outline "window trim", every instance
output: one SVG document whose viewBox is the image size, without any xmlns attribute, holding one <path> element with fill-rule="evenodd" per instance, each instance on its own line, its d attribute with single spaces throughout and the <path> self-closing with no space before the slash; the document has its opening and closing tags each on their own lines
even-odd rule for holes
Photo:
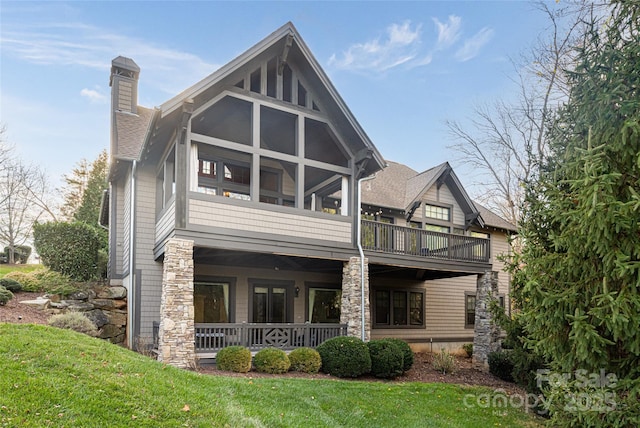
<svg viewBox="0 0 640 428">
<path fill-rule="evenodd" d="M 371 320 L 372 329 L 424 329 L 426 326 L 426 290 L 423 288 L 416 288 L 410 287 L 406 288 L 384 287 L 372 287 L 371 298 L 370 296 Z M 407 293 L 407 325 L 394 325 L 390 322 L 393 318 L 393 292 L 402 292 Z M 379 291 L 389 291 L 389 309 L 390 323 L 386 324 L 376 323 L 376 308 L 377 308 L 375 295 Z M 418 293 L 422 295 L 422 324 L 420 325 L 410 324 L 410 293 Z"/>
<path fill-rule="evenodd" d="M 474 329 L 475 327 L 475 318 L 477 302 L 477 292 L 465 291 L 464 294 L 464 327 L 468 329 L 469 328 Z M 474 311 L 473 309 L 474 317 L 474 323 L 470 325 L 467 321 L 467 317 L 468 313 L 467 308 L 467 300 L 469 296 L 473 296 L 474 298 Z"/>
</svg>

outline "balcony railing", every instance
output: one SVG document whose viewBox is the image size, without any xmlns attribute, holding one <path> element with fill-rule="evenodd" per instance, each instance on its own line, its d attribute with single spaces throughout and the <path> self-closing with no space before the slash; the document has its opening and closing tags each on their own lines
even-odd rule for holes
<svg viewBox="0 0 640 428">
<path fill-rule="evenodd" d="M 458 261 L 483 262 L 490 262 L 489 239 L 452 234 L 407 227 L 367 220 L 362 220 L 362 246 L 366 250 L 385 253 L 415 256 L 436 259 L 442 259 Z"/>
<path fill-rule="evenodd" d="M 195 347 L 197 353 L 215 353 L 227 346 L 237 345 L 247 347 L 254 352 L 267 347 L 275 347 L 287 350 L 302 347 L 310 347 L 315 348 L 326 340 L 338 336 L 346 336 L 347 324 L 321 324 L 315 323 L 293 324 L 286 323 L 278 324 L 246 323 L 195 323 Z M 153 326 L 154 345 L 157 349 L 159 323 L 154 321 Z"/>
</svg>

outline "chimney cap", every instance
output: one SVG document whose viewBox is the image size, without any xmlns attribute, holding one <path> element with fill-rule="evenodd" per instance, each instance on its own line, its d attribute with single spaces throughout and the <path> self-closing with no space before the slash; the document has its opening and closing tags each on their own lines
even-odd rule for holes
<svg viewBox="0 0 640 428">
<path fill-rule="evenodd" d="M 112 68 L 118 68 L 139 73 L 140 69 L 133 59 L 122 56 L 119 56 L 112 60 Z"/>
</svg>

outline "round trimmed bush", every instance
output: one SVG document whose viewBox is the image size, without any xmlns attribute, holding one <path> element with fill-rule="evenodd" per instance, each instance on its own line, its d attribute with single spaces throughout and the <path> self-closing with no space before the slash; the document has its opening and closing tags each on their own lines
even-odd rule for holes
<svg viewBox="0 0 640 428">
<path fill-rule="evenodd" d="M 341 336 L 330 339 L 318 346 L 317 350 L 320 355 L 322 363 L 321 370 L 325 373 L 340 377 L 357 377 L 365 374 L 371 372 L 371 358 L 366 344 L 358 338 Z"/>
<path fill-rule="evenodd" d="M 3 286 L 0 286 L 0 306 L 3 306 L 10 300 L 14 297 L 13 293 L 7 289 Z"/>
<path fill-rule="evenodd" d="M 22 285 L 17 281 L 13 279 L 9 278 L 0 278 L 0 286 L 4 287 L 8 290 L 12 292 L 18 292 L 22 290 Z"/>
<path fill-rule="evenodd" d="M 246 373 L 250 371 L 251 367 L 251 353 L 249 349 L 241 346 L 228 346 L 219 351 L 216 356 L 216 365 L 219 370 L 230 371 L 240 373 Z"/>
<path fill-rule="evenodd" d="M 45 269 L 40 269 L 30 272 L 12 271 L 5 275 L 2 279 L 10 279 L 14 280 L 18 282 L 22 285 L 22 291 L 29 292 L 40 292 L 44 291 L 41 287 L 39 280 L 35 277 L 34 273 Z"/>
<path fill-rule="evenodd" d="M 414 362 L 414 354 L 408 343 L 401 339 L 395 338 L 387 338 L 386 340 L 390 341 L 396 344 L 401 350 L 403 354 L 403 372 L 408 371 L 412 366 Z"/>
<path fill-rule="evenodd" d="M 402 374 L 404 365 L 403 351 L 397 343 L 386 339 L 380 339 L 378 340 L 372 340 L 367 343 L 371 359 L 371 372 L 375 377 L 384 378 L 394 378 Z"/>
<path fill-rule="evenodd" d="M 254 365 L 257 371 L 262 373 L 279 374 L 286 373 L 290 367 L 290 362 L 288 356 L 282 349 L 274 348 L 266 348 L 259 351 L 254 358 Z"/>
<path fill-rule="evenodd" d="M 322 364 L 322 361 L 319 353 L 315 349 L 305 347 L 301 348 L 297 348 L 289 353 L 288 357 L 291 364 L 290 370 L 300 372 L 312 374 L 318 373 Z"/>
<path fill-rule="evenodd" d="M 96 326 L 90 319 L 80 312 L 67 312 L 67 313 L 55 315 L 48 320 L 48 324 L 51 326 L 64 329 L 68 329 L 94 337 L 98 335 L 98 331 Z"/>
<path fill-rule="evenodd" d="M 514 382 L 513 375 L 514 368 L 513 353 L 509 350 L 505 350 L 501 351 L 496 351 L 488 353 L 488 358 L 489 372 L 501 379 L 510 382 Z"/>
</svg>

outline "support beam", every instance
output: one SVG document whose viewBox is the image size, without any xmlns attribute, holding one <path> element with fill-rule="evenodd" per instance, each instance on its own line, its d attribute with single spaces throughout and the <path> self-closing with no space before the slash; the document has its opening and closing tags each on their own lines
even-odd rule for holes
<svg viewBox="0 0 640 428">
<path fill-rule="evenodd" d="M 362 334 L 362 314 L 361 265 L 359 257 L 351 257 L 348 262 L 345 262 L 343 270 L 341 309 L 340 324 L 347 324 L 347 336 L 361 338 Z M 364 307 L 364 317 L 365 321 L 364 325 L 365 339 L 366 341 L 370 340 L 371 319 L 370 321 L 369 286 L 368 261 L 365 257 L 364 264 L 364 294 L 365 298 Z"/>
<path fill-rule="evenodd" d="M 195 364 L 195 341 L 194 310 L 193 293 L 194 289 L 193 280 L 194 276 L 193 241 L 173 238 L 166 242 L 163 270 L 158 349 L 159 351 L 158 360 L 173 366 L 183 368 L 192 368 Z"/>
<path fill-rule="evenodd" d="M 474 368 L 484 371 L 488 371 L 488 354 L 501 349 L 500 329 L 493 321 L 490 309 L 491 301 L 498 298 L 498 272 L 492 271 L 487 271 L 483 274 L 479 274 L 477 283 L 473 351 L 473 364 Z"/>
</svg>

